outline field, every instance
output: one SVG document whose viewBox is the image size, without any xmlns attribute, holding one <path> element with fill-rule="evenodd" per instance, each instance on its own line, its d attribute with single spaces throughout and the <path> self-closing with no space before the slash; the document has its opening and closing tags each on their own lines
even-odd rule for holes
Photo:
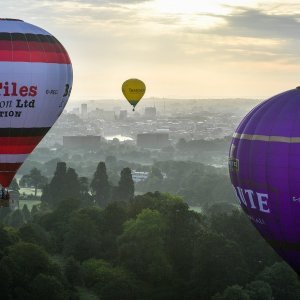
<svg viewBox="0 0 300 300">
<path fill-rule="evenodd" d="M 32 207 L 35 205 L 37 205 L 41 203 L 41 201 L 39 200 L 19 200 L 19 208 L 22 209 L 25 204 L 26 204 L 29 210 L 31 211 Z"/>
<path fill-rule="evenodd" d="M 41 203 L 41 201 L 39 200 L 34 199 L 31 199 L 27 200 L 19 200 L 19 207 L 21 210 L 26 203 L 28 208 L 30 211 L 34 205 L 37 205 Z M 34 188 L 22 188 L 19 190 L 20 194 L 21 195 L 23 195 L 24 194 L 28 196 L 34 196 Z M 40 197 L 42 193 L 42 192 L 39 188 L 37 191 L 37 196 Z"/>
<path fill-rule="evenodd" d="M 29 195 L 33 195 L 34 197 L 34 188 L 20 188 L 19 193 L 20 191 L 21 196 L 22 194 Z M 42 193 L 42 191 L 43 190 L 39 189 L 37 191 L 37 196 L 40 197 Z"/>
</svg>

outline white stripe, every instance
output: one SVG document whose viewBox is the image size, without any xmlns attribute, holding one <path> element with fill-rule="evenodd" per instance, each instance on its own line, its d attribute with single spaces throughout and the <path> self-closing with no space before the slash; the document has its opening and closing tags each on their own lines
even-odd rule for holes
<svg viewBox="0 0 300 300">
<path fill-rule="evenodd" d="M 0 154 L 0 163 L 23 163 L 28 156 L 30 154 Z"/>
<path fill-rule="evenodd" d="M 10 88 L 13 81 L 17 84 L 18 91 L 21 86 L 37 86 L 37 95 L 33 97 L 8 96 L 4 96 L 3 87 L 0 91 L 0 127 L 28 128 L 29 127 L 51 127 L 63 110 L 69 96 L 63 97 L 67 83 L 72 87 L 72 66 L 68 64 L 53 64 L 41 63 L 19 62 L 0 62 L 0 83 L 10 82 Z M 24 104 L 24 100 L 30 101 L 34 98 L 34 107 L 19 107 Z M 7 112 L 12 111 L 12 113 L 21 111 L 21 116 L 17 117 L 4 115 L 5 110 Z"/>
<path fill-rule="evenodd" d="M 274 142 L 293 143 L 300 143 L 300 137 L 292 137 L 276 136 L 260 135 L 242 134 L 238 133 L 234 133 L 233 136 L 233 138 L 249 140 L 263 141 L 270 142 Z"/>
</svg>

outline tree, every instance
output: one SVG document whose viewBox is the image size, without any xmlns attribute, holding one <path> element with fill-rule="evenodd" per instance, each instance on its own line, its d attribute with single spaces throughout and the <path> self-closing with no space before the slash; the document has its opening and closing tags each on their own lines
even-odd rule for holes
<svg viewBox="0 0 300 300">
<path fill-rule="evenodd" d="M 228 286 L 235 284 L 245 284 L 248 280 L 249 272 L 243 256 L 237 243 L 227 239 L 223 236 L 214 232 L 208 232 L 204 231 L 195 242 L 196 242 L 194 257 L 195 256 L 192 275 L 190 296 L 191 295 L 193 299 L 208 299 L 213 295 L 224 290 Z"/>
<path fill-rule="evenodd" d="M 3 299 L 12 300 L 12 293 L 13 277 L 11 272 L 10 265 L 9 263 L 5 262 L 5 258 L 0 261 L 0 282 L 1 298 Z"/>
<path fill-rule="evenodd" d="M 70 256 L 66 261 L 65 267 L 64 270 L 65 275 L 72 288 L 74 288 L 74 287 L 82 284 L 82 272 L 81 267 L 78 261 L 75 260 L 74 257 Z"/>
<path fill-rule="evenodd" d="M 80 189 L 81 187 L 78 176 L 74 168 L 68 168 L 65 179 L 66 185 L 65 198 L 80 198 L 81 194 L 80 193 Z"/>
<path fill-rule="evenodd" d="M 31 215 L 29 210 L 27 206 L 27 204 L 24 204 L 23 208 L 22 209 L 22 213 L 24 217 L 24 219 L 27 223 L 31 218 Z"/>
<path fill-rule="evenodd" d="M 20 242 L 14 245 L 13 245 L 8 248 L 8 254 L 2 259 L 10 270 L 15 288 L 14 289 L 14 295 L 13 299 L 24 299 L 20 298 L 15 295 L 20 293 L 24 294 L 29 293 L 29 288 L 31 283 L 38 274 L 42 273 L 46 275 L 55 276 L 61 280 L 61 277 L 58 271 L 54 268 L 53 264 L 50 260 L 48 255 L 43 249 L 36 245 L 29 243 Z"/>
<path fill-rule="evenodd" d="M 33 186 L 35 190 L 35 198 L 37 195 L 37 190 L 38 188 L 42 188 L 47 182 L 47 177 L 43 176 L 41 173 L 41 171 L 36 168 L 32 168 L 34 169 L 31 169 L 30 173 L 26 175 L 23 175 L 23 176 L 20 181 L 20 185 L 25 186 L 29 186 L 29 187 Z"/>
<path fill-rule="evenodd" d="M 109 263 L 103 260 L 97 259 L 90 259 L 83 262 L 82 267 L 83 269 L 84 279 L 86 286 L 93 289 L 100 299 L 107 300 L 121 299 L 124 300 L 132 300 L 139 299 L 137 296 L 137 289 L 134 277 L 127 271 L 119 267 L 114 267 Z"/>
<path fill-rule="evenodd" d="M 14 228 L 7 227 L 3 227 L 3 225 L 0 225 L 0 251 L 3 251 L 5 248 L 10 246 L 14 244 L 20 240 L 19 236 L 17 232 Z"/>
<path fill-rule="evenodd" d="M 61 197 L 65 198 L 64 197 L 65 191 L 66 193 L 66 188 L 65 179 L 67 171 L 66 163 L 64 162 L 58 162 L 56 168 L 54 175 L 52 179 L 48 185 L 46 185 L 43 191 L 42 197 L 42 201 L 43 201 L 47 202 L 50 206 L 54 207 L 61 201 Z"/>
<path fill-rule="evenodd" d="M 73 256 L 76 260 L 82 261 L 90 258 L 91 257 L 100 257 L 102 248 L 101 247 L 101 234 L 99 226 L 99 222 L 101 222 L 102 218 L 102 211 L 94 208 L 89 209 L 87 208 L 74 212 L 70 218 L 68 226 L 69 230 L 65 232 L 65 235 L 63 241 L 63 251 L 66 256 Z"/>
<path fill-rule="evenodd" d="M 253 277 L 261 271 L 267 266 L 271 265 L 280 260 L 279 256 L 276 253 L 265 241 L 251 223 L 243 211 L 242 211 L 236 209 L 230 213 L 217 213 L 217 211 L 210 214 L 210 227 L 212 230 L 221 234 L 226 238 L 238 243 L 241 252 L 247 264 L 247 268 L 250 272 L 251 276 Z M 235 225 L 239 223 L 239 227 Z"/>
<path fill-rule="evenodd" d="M 138 278 L 149 282 L 158 286 L 170 281 L 171 277 L 171 266 L 165 251 L 164 244 L 166 225 L 162 216 L 157 210 L 144 209 L 135 219 L 128 220 L 124 225 L 124 232 L 119 238 L 119 251 L 120 255 L 119 260 L 124 266 L 136 274 Z"/>
<path fill-rule="evenodd" d="M 54 175 L 52 179 L 49 184 L 45 186 L 42 196 L 42 201 L 48 203 L 51 207 L 55 207 L 63 200 L 70 198 L 78 199 L 81 197 L 80 190 L 81 186 L 79 182 L 78 176 L 73 168 L 67 168 L 65 162 L 58 162 L 56 170 Z"/>
<path fill-rule="evenodd" d="M 138 183 L 137 185 L 137 189 L 141 189 L 144 191 L 152 192 L 157 191 L 161 191 L 163 187 L 163 183 L 164 177 L 161 171 L 158 167 L 154 166 L 153 165 L 149 176 L 145 181 L 143 181 Z"/>
<path fill-rule="evenodd" d="M 257 281 L 252 281 L 252 282 L 246 285 L 245 289 L 250 298 L 250 300 L 272 300 L 274 299 L 272 295 L 272 290 L 270 286 L 267 282 L 259 281 L 261 280 L 255 280 Z"/>
<path fill-rule="evenodd" d="M 30 284 L 30 287 L 31 299 L 36 300 L 44 299 L 45 300 L 62 300 L 66 299 L 66 293 L 62 284 L 58 281 L 56 277 L 50 275 L 42 274 L 38 274 L 33 280 Z"/>
<path fill-rule="evenodd" d="M 275 299 L 299 299 L 300 291 L 300 284 L 298 280 L 297 275 L 286 263 L 283 262 L 279 263 L 275 263 L 270 267 L 266 267 L 261 273 L 257 275 L 256 279 L 263 281 L 267 283 L 271 286 L 274 298 Z"/>
<path fill-rule="evenodd" d="M 51 238 L 49 233 L 42 227 L 35 223 L 28 223 L 19 228 L 19 233 L 23 242 L 32 243 L 38 245 L 44 249 L 48 251 L 51 251 L 53 247 L 51 243 Z"/>
<path fill-rule="evenodd" d="M 110 185 L 108 181 L 108 178 L 106 170 L 106 166 L 104 162 L 100 162 L 98 165 L 92 181 L 91 184 L 91 188 L 95 196 L 96 203 L 98 203 L 101 207 L 105 207 L 108 204 L 110 196 L 110 189 L 111 189 Z"/>
<path fill-rule="evenodd" d="M 14 178 L 11 183 L 9 187 L 11 190 L 19 192 L 20 188 L 18 183 L 16 179 Z"/>
<path fill-rule="evenodd" d="M 15 209 L 11 214 L 7 216 L 6 221 L 7 224 L 13 227 L 18 228 L 20 227 L 26 222 L 22 211 L 21 209 Z"/>
<path fill-rule="evenodd" d="M 84 207 L 85 207 L 89 206 L 93 204 L 93 198 L 91 194 L 89 192 L 89 181 L 87 177 L 79 177 L 78 181 L 79 183 L 79 189 L 81 206 Z"/>
<path fill-rule="evenodd" d="M 120 179 L 119 184 L 116 190 L 116 195 L 114 196 L 115 200 L 119 200 L 128 201 L 134 198 L 134 184 L 130 168 L 125 168 L 121 171 L 121 175 Z"/>
<path fill-rule="evenodd" d="M 84 196 L 87 194 L 88 194 L 89 190 L 88 179 L 87 177 L 79 177 L 79 181 L 80 193 L 83 197 Z"/>
<path fill-rule="evenodd" d="M 237 285 L 232 285 L 234 286 L 227 287 L 222 295 L 218 294 L 212 297 L 212 300 L 252 300 L 247 293 L 242 287 Z M 265 300 L 267 300 L 266 298 Z"/>
<path fill-rule="evenodd" d="M 33 205 L 31 211 L 31 216 L 33 216 L 37 214 L 39 210 L 38 209 L 38 205 Z"/>
</svg>

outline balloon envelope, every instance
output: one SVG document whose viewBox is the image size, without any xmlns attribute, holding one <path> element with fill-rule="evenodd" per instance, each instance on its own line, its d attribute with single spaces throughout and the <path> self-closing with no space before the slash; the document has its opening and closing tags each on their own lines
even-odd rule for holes
<svg viewBox="0 0 300 300">
<path fill-rule="evenodd" d="M 146 86 L 145 86 L 144 82 L 138 79 L 129 79 L 125 81 L 122 86 L 122 91 L 125 97 L 130 104 L 131 104 L 134 108 L 144 95 L 146 90 Z"/>
<path fill-rule="evenodd" d="M 46 31 L 38 27 L 16 19 L 0 19 L 0 184 L 6 188 L 10 183 L 18 169 L 51 127 L 62 112 L 68 100 L 72 86 L 72 68 L 70 59 L 66 51 L 56 38 Z"/>
<path fill-rule="evenodd" d="M 243 209 L 259 232 L 271 245 L 296 271 L 300 274 L 300 89 L 293 89 L 273 97 L 255 107 L 242 121 L 234 134 L 229 155 L 229 166 L 231 181 L 240 204 Z"/>
</svg>

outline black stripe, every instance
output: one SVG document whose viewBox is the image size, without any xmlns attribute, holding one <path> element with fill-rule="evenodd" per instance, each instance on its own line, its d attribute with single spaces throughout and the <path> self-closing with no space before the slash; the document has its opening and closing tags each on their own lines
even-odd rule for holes
<svg viewBox="0 0 300 300">
<path fill-rule="evenodd" d="M 59 44 L 58 40 L 52 36 L 50 35 L 37 34 L 27 33 L 14 33 L 0 32 L 0 42 L 1 40 L 16 41 L 24 41 L 43 42 L 57 44 Z"/>
<path fill-rule="evenodd" d="M 25 22 L 23 20 L 10 18 L 0 18 L 0 21 L 16 21 Z"/>
<path fill-rule="evenodd" d="M 24 137 L 39 136 L 43 136 L 49 131 L 51 127 L 42 127 L 40 128 L 0 128 L 0 138 L 3 137 Z"/>
<path fill-rule="evenodd" d="M 285 241 L 281 241 L 275 240 L 266 239 L 267 242 L 274 248 L 282 249 L 285 250 L 289 250 L 300 251 L 300 243 L 290 243 Z"/>
</svg>

